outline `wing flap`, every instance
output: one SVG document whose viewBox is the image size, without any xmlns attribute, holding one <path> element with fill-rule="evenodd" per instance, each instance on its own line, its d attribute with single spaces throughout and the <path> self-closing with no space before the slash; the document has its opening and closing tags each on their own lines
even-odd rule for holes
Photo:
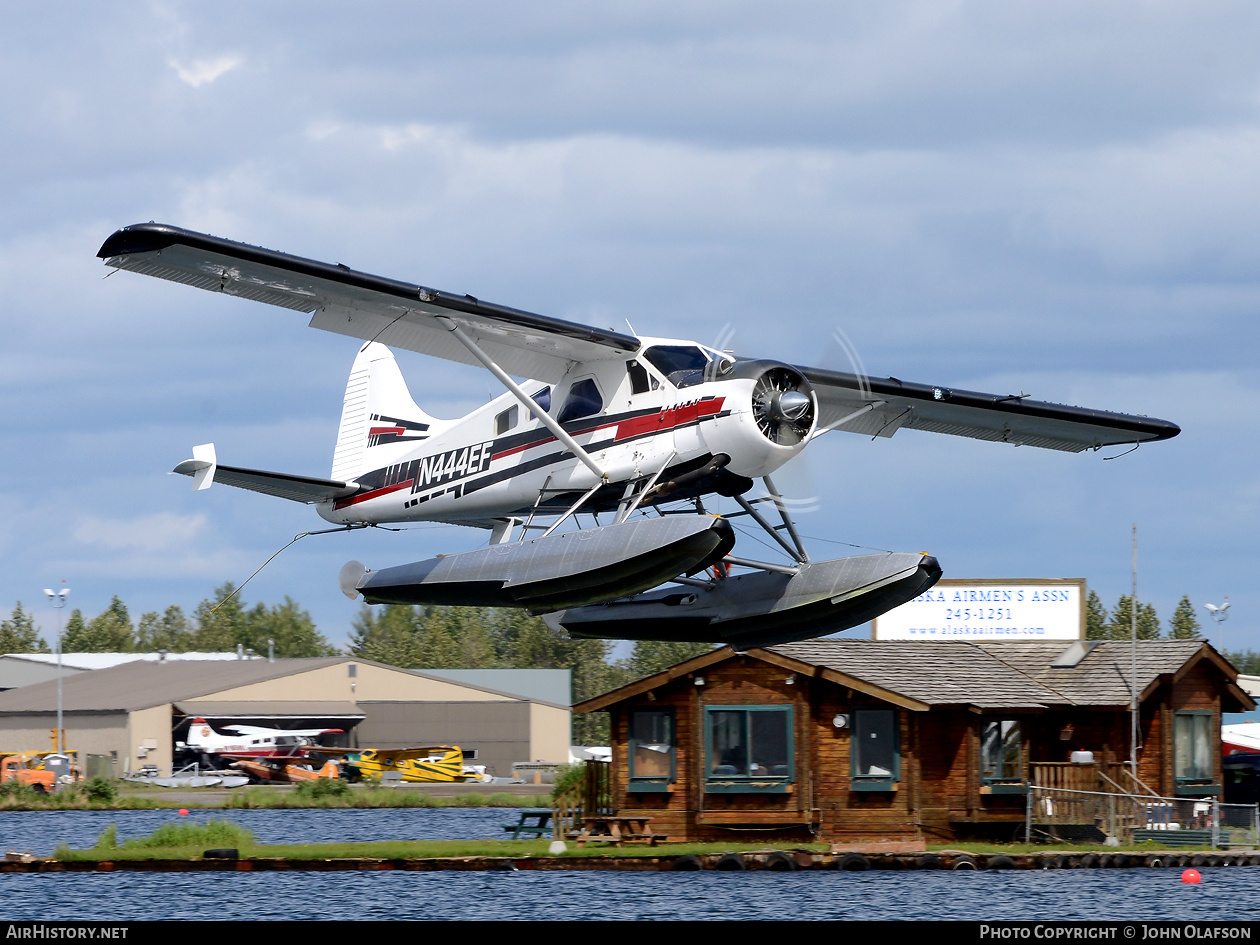
<svg viewBox="0 0 1260 945">
<path fill-rule="evenodd" d="M 635 337 L 518 310 L 350 269 L 159 224 L 141 224 L 118 230 L 106 240 L 97 254 L 108 266 L 312 314 L 311 326 L 467 364 L 479 363 L 436 317 L 448 318 L 459 324 L 507 372 L 542 380 L 558 380 L 572 362 L 624 357 L 641 346 Z"/>
<path fill-rule="evenodd" d="M 1108 446 L 1166 439 L 1176 436 L 1181 429 L 1173 423 L 1159 419 L 1030 400 L 1024 397 L 1005 396 L 904 382 L 895 378 L 861 378 L 852 374 L 801 367 L 819 397 L 819 430 L 841 422 L 835 429 L 871 436 L 890 436 L 902 428 L 1071 452 Z"/>
</svg>

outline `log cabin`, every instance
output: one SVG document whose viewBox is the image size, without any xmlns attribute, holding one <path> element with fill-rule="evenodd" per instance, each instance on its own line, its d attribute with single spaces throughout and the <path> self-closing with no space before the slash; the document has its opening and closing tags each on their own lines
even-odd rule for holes
<svg viewBox="0 0 1260 945">
<path fill-rule="evenodd" d="M 1006 839 L 1022 834 L 1030 784 L 1191 799 L 1219 796 L 1222 782 L 1220 740 L 1221 712 L 1249 711 L 1256 704 L 1236 683 L 1237 671 L 1205 641 L 1142 641 L 1135 652 L 1139 716 L 1136 774 L 1130 765 L 1130 682 L 1133 658 L 1128 642 L 910 642 L 821 639 L 738 652 L 722 647 L 575 706 L 577 712 L 609 711 L 611 720 L 610 798 L 617 814 L 651 819 L 652 830 L 673 840 L 924 842 L 969 838 Z"/>
</svg>

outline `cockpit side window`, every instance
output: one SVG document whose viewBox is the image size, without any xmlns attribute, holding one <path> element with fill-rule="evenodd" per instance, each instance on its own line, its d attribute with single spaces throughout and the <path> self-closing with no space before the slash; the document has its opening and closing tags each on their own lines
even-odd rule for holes
<svg viewBox="0 0 1260 945">
<path fill-rule="evenodd" d="M 549 412 L 551 407 L 551 396 L 552 388 L 548 386 L 531 395 L 536 404 L 541 408 L 543 412 Z M 535 419 L 535 414 L 531 411 L 529 417 L 530 420 Z"/>
<path fill-rule="evenodd" d="M 603 402 L 597 386 L 592 378 L 586 378 L 575 383 L 570 387 L 568 395 L 557 419 L 561 423 L 578 419 L 598 413 L 603 407 Z"/>
<path fill-rule="evenodd" d="M 670 383 L 679 388 L 684 388 L 705 382 L 705 369 L 710 357 L 700 348 L 693 346 L 675 346 L 659 345 L 647 349 L 644 354 L 645 359 L 660 371 Z"/>
</svg>

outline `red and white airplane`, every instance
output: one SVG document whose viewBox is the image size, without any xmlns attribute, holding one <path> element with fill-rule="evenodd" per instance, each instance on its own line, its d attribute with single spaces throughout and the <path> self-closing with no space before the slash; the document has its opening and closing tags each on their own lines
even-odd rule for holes
<svg viewBox="0 0 1260 945">
<path fill-rule="evenodd" d="M 204 718 L 196 718 L 191 723 L 184 743 L 187 748 L 204 754 L 243 759 L 264 758 L 305 758 L 310 749 L 318 747 L 316 740 L 320 735 L 343 733 L 343 729 L 321 729 L 283 730 L 243 725 L 231 725 L 222 727 L 227 734 L 216 732 Z"/>
<path fill-rule="evenodd" d="M 560 320 L 160 224 L 140 224 L 114 232 L 97 253 L 107 265 L 307 313 L 311 326 L 363 340 L 351 371 L 328 479 L 220 465 L 212 445 L 199 446 L 175 471 L 193 477 L 197 490 L 218 482 L 314 505 L 322 518 L 345 529 L 425 520 L 480 526 L 488 531 L 487 547 L 375 571 L 351 561 L 340 574 L 343 592 L 371 602 L 523 607 L 578 635 L 631 639 L 699 640 L 743 647 L 807 638 L 861 624 L 931 587 L 942 573 L 936 559 L 924 554 L 865 555 L 813 562 L 770 475 L 827 432 L 842 431 L 879 439 L 909 429 L 1074 452 L 1169 438 L 1181 431 L 1168 421 L 993 395 L 742 357 L 685 339 L 637 337 Z M 412 398 L 390 350 L 392 346 L 486 367 L 508 392 L 460 419 L 430 417 Z M 734 555 L 734 521 L 742 517 L 762 528 L 787 561 L 771 562 Z M 733 499 L 739 510 L 717 517 L 703 503 L 713 494 Z M 580 515 L 589 516 L 593 528 L 557 530 Z"/>
</svg>

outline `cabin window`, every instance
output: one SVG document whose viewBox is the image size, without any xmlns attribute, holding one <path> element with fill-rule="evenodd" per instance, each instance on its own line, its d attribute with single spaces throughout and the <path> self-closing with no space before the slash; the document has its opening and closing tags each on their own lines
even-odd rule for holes
<svg viewBox="0 0 1260 945">
<path fill-rule="evenodd" d="M 498 414 L 495 419 L 495 436 L 501 435 L 514 428 L 517 424 L 519 414 L 517 405 L 514 405 L 506 410 Z"/>
<path fill-rule="evenodd" d="M 1001 719 L 990 719 L 981 721 L 980 738 L 980 753 L 981 783 L 988 788 L 988 793 L 1023 793 L 1024 789 L 1022 758 L 1022 730 L 1019 720 Z"/>
<path fill-rule="evenodd" d="M 1177 711 L 1174 717 L 1174 773 L 1178 789 L 1198 785 L 1211 784 L 1214 777 L 1214 756 L 1212 740 L 1213 715 L 1210 710 L 1195 711 Z M 1219 752 L 1219 737 L 1216 747 Z"/>
<path fill-rule="evenodd" d="M 558 417 L 559 422 L 563 423 L 579 419 L 599 413 L 603 407 L 603 401 L 595 382 L 591 377 L 575 382 L 570 388 L 568 395 Z"/>
<path fill-rule="evenodd" d="M 629 769 L 629 791 L 633 793 L 646 792 L 666 792 L 675 778 L 675 738 L 674 715 L 672 709 L 638 710 L 630 712 Z"/>
<path fill-rule="evenodd" d="M 900 772 L 898 716 L 896 710 L 883 708 L 855 708 L 852 713 L 851 762 L 851 789 L 861 791 L 894 791 Z"/>
<path fill-rule="evenodd" d="M 746 707 L 705 707 L 706 791 L 724 793 L 786 793 L 794 777 L 793 711 L 791 706 L 750 706 Z"/>
<path fill-rule="evenodd" d="M 639 394 L 648 392 L 651 387 L 651 383 L 647 370 L 635 360 L 630 360 L 627 364 L 627 372 L 631 382 L 631 388 L 632 394 Z"/>
<path fill-rule="evenodd" d="M 705 382 L 705 369 L 710 360 L 708 356 L 701 348 L 693 346 L 676 346 L 658 345 L 647 349 L 643 356 L 666 377 L 668 381 L 676 387 L 684 388 Z"/>
</svg>

